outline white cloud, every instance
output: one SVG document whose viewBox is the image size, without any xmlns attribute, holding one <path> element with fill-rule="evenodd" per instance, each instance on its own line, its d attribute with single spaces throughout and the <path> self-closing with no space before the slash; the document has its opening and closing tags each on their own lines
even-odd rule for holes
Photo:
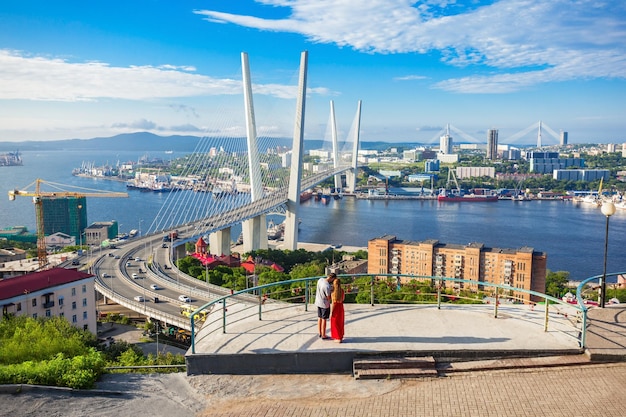
<svg viewBox="0 0 626 417">
<path fill-rule="evenodd" d="M 221 95 L 242 95 L 242 81 L 237 79 L 221 79 L 193 73 L 194 67 L 177 67 L 169 65 L 163 65 L 159 67 L 146 66 L 112 67 L 105 63 L 93 62 L 75 63 L 52 58 L 27 56 L 14 51 L 0 50 L 0 100 L 17 99 L 49 101 L 92 101 L 102 99 L 147 100 L 151 99 Z M 296 98 L 297 85 L 258 84 L 253 86 L 253 93 L 287 99 Z M 330 94 L 325 88 L 308 89 L 310 94 Z"/>
<path fill-rule="evenodd" d="M 274 20 L 207 10 L 195 11 L 211 21 L 230 23 L 261 30 L 299 33 L 312 42 L 349 46 L 359 51 L 384 54 L 441 52 L 443 61 L 450 65 L 475 69 L 476 75 L 461 79 L 442 81 L 434 87 L 459 92 L 475 92 L 484 88 L 495 88 L 495 92 L 513 91 L 540 83 L 587 78 L 626 78 L 626 3 L 620 0 L 499 0 L 483 6 L 473 1 L 434 0 L 417 2 L 412 0 L 370 0 L 366 2 L 356 2 L 352 0 L 257 0 L 258 3 L 291 9 L 291 14 L 287 18 Z M 484 74 L 484 68 L 492 69 L 491 74 Z M 502 70 L 507 70 L 509 74 L 498 74 Z"/>
</svg>

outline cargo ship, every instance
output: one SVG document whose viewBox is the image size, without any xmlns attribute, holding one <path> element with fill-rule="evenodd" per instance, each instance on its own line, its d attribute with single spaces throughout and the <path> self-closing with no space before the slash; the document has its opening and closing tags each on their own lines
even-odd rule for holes
<svg viewBox="0 0 626 417">
<path fill-rule="evenodd" d="M 22 166 L 23 164 L 21 156 L 18 150 L 14 152 L 12 152 L 4 153 L 0 154 L 0 166 Z"/>
</svg>

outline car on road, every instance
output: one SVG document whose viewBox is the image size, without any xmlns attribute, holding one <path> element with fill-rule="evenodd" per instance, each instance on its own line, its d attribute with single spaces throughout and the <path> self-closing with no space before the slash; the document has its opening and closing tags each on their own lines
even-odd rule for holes
<svg viewBox="0 0 626 417">
<path fill-rule="evenodd" d="M 126 263 L 126 267 L 131 267 L 132 265 L 130 261 Z"/>
<path fill-rule="evenodd" d="M 133 279 L 135 279 L 139 278 L 139 275 L 136 273 L 134 273 L 131 275 Z"/>
<path fill-rule="evenodd" d="M 164 243 L 163 243 L 161 247 L 164 248 L 168 248 L 168 245 Z"/>
<path fill-rule="evenodd" d="M 191 298 L 185 295 L 179 295 L 178 300 L 185 303 L 188 303 L 192 301 Z"/>
<path fill-rule="evenodd" d="M 111 276 L 107 273 L 103 273 L 102 276 L 102 278 L 108 278 Z"/>
<path fill-rule="evenodd" d="M 161 289 L 158 285 L 154 284 L 151 284 L 150 287 L 152 290 L 157 290 Z"/>
<path fill-rule="evenodd" d="M 140 262 L 141 260 L 141 258 L 137 257 L 134 258 L 135 262 Z"/>
<path fill-rule="evenodd" d="M 120 256 L 119 255 L 115 255 L 114 258 L 115 259 L 120 259 Z"/>
<path fill-rule="evenodd" d="M 139 295 L 134 297 L 134 300 L 138 302 L 145 302 L 145 298 L 143 296 Z"/>
<path fill-rule="evenodd" d="M 77 260 L 73 260 L 72 263 L 72 265 L 80 265 L 80 262 Z"/>
</svg>

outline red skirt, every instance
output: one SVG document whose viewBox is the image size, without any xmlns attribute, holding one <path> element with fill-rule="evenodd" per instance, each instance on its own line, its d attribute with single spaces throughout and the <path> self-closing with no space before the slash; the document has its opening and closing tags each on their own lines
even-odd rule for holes
<svg viewBox="0 0 626 417">
<path fill-rule="evenodd" d="M 337 340 L 342 340 L 344 336 L 344 322 L 345 318 L 344 307 L 343 303 L 334 303 L 333 306 L 330 321 L 331 338 Z"/>
</svg>

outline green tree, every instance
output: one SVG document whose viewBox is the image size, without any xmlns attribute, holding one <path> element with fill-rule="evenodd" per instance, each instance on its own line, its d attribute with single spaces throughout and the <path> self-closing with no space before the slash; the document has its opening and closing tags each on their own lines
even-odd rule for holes
<svg viewBox="0 0 626 417">
<path fill-rule="evenodd" d="M 570 273 L 566 271 L 561 271 L 553 272 L 549 270 L 546 276 L 546 294 L 553 296 L 556 298 L 560 298 L 566 291 L 569 280 Z"/>
<path fill-rule="evenodd" d="M 181 272 L 185 273 L 190 275 L 189 271 L 192 266 L 202 266 L 201 262 L 197 259 L 191 256 L 185 256 L 187 257 L 182 258 L 177 261 L 177 265 Z"/>
</svg>

